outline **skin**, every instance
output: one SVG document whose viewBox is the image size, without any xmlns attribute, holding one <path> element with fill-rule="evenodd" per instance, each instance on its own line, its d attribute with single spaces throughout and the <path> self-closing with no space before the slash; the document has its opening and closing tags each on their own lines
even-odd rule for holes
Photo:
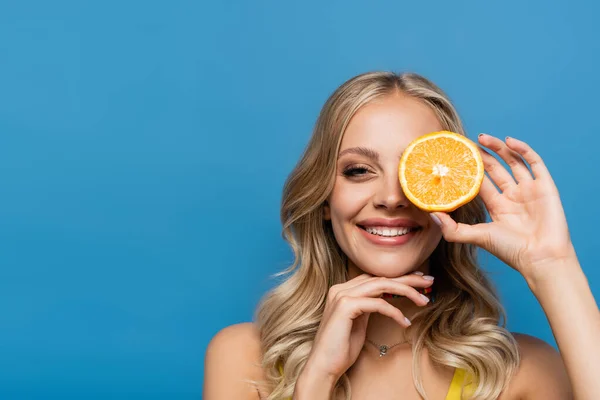
<svg viewBox="0 0 600 400">
<path fill-rule="evenodd" d="M 294 399 L 331 399 L 335 381 L 348 370 L 354 399 L 377 398 L 393 398 L 401 393 L 405 399 L 418 399 L 410 374 L 411 353 L 407 345 L 400 345 L 381 360 L 373 346 L 364 346 L 365 336 L 379 343 L 393 343 L 401 340 L 411 315 L 429 303 L 414 288 L 430 286 L 427 260 L 442 236 L 449 241 L 475 244 L 488 251 L 522 274 L 547 316 L 561 353 L 543 341 L 527 335 L 515 334 L 522 356 L 521 366 L 499 399 L 600 399 L 600 383 L 595 375 L 600 363 L 600 314 L 571 242 L 558 192 L 541 158 L 524 142 L 509 138 L 504 141 L 488 135 L 479 136 L 479 143 L 502 157 L 511 168 L 512 175 L 489 154 L 483 154 L 487 174 L 480 193 L 492 218 L 491 222 L 474 226 L 457 224 L 445 213 L 435 213 L 433 217 L 415 208 L 404 196 L 397 178 L 397 165 L 404 148 L 413 138 L 442 128 L 433 113 L 423 102 L 397 93 L 363 107 L 352 119 L 344 136 L 340 152 L 356 146 L 368 147 L 379 153 L 378 160 L 349 153 L 338 159 L 338 175 L 323 216 L 332 222 L 336 239 L 349 258 L 350 279 L 345 283 L 333 286 L 328 293 L 325 311 L 309 358 L 296 384 Z M 267 394 L 247 383 L 243 379 L 264 379 L 264 373 L 257 365 L 261 355 L 258 333 L 251 323 L 230 326 L 218 333 L 208 346 L 206 355 L 204 396 L 206 400 L 264 398 Z M 408 217 L 418 222 L 422 228 L 408 243 L 395 247 L 373 245 L 357 233 L 357 222 L 370 217 Z M 452 369 L 435 367 L 428 360 L 425 351 L 422 360 L 425 389 L 431 399 L 444 399 L 452 375 Z M 357 164 L 365 167 L 358 176 L 350 177 L 341 173 L 348 164 Z M 401 299 L 386 300 L 379 298 L 383 292 L 401 294 Z M 527 170 L 526 163 L 531 166 L 533 176 Z"/>
</svg>

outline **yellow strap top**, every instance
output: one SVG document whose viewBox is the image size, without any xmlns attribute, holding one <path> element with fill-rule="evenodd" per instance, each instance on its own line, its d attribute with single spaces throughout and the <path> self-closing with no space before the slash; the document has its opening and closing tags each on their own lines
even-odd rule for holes
<svg viewBox="0 0 600 400">
<path fill-rule="evenodd" d="M 463 387 L 463 382 L 465 382 L 464 389 L 465 394 L 472 394 L 474 388 L 471 382 L 466 382 L 465 380 L 468 376 L 465 370 L 456 368 L 445 400 L 461 400 L 461 390 Z M 283 375 L 283 368 L 281 364 L 279 364 L 279 370 L 281 375 Z M 288 400 L 292 400 L 291 398 Z"/>
<path fill-rule="evenodd" d="M 454 375 L 452 380 L 445 400 L 461 400 L 461 390 L 463 387 L 463 383 L 465 383 L 463 391 L 466 394 L 472 395 L 474 391 L 474 386 L 470 380 L 468 380 L 468 375 L 464 369 L 456 368 Z"/>
</svg>

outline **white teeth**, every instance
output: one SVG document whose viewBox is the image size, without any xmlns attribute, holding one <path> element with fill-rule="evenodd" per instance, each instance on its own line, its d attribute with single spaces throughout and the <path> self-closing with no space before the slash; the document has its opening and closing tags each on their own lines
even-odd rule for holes
<svg viewBox="0 0 600 400">
<path fill-rule="evenodd" d="M 402 236 L 416 229 L 417 228 L 412 228 L 404 227 L 400 228 L 366 227 L 365 229 L 368 233 L 375 234 L 381 236 L 389 237 Z"/>
</svg>

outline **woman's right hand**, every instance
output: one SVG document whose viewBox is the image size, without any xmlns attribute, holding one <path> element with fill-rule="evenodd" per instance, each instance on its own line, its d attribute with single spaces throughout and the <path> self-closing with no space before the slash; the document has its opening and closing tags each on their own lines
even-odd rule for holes
<svg viewBox="0 0 600 400">
<path fill-rule="evenodd" d="M 312 349 L 302 374 L 307 373 L 323 378 L 334 383 L 354 364 L 364 344 L 366 337 L 366 331 L 370 313 L 376 312 L 394 319 L 402 326 L 407 327 L 411 324 L 400 310 L 382 298 L 381 294 L 388 293 L 404 296 L 410 299 L 419 306 L 428 305 L 429 299 L 425 296 L 420 294 L 414 287 L 424 288 L 432 285 L 433 281 L 415 273 L 395 278 L 374 277 L 365 273 L 344 283 L 332 286 L 328 293 L 324 313 L 315 338 Z"/>
</svg>

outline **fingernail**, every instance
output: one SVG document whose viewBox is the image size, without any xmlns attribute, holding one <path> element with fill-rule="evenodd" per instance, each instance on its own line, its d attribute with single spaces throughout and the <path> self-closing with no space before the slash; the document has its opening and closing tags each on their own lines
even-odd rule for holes
<svg viewBox="0 0 600 400">
<path fill-rule="evenodd" d="M 506 136 L 505 140 L 511 139 L 511 137 L 507 136 Z"/>
<path fill-rule="evenodd" d="M 480 137 L 484 136 L 484 133 L 481 133 L 477 136 Z"/>
<path fill-rule="evenodd" d="M 442 224 L 441 220 L 434 214 L 430 214 L 431 219 L 433 220 L 436 225 L 441 226 Z"/>
<path fill-rule="evenodd" d="M 406 317 L 405 316 L 405 321 L 408 326 L 410 326 L 412 324 L 410 320 Z"/>
<path fill-rule="evenodd" d="M 424 275 L 423 272 L 419 271 L 416 271 L 412 273 L 416 275 L 422 276 Z"/>
<path fill-rule="evenodd" d="M 421 293 L 421 297 L 422 297 L 424 301 L 429 302 L 430 300 L 428 297 L 422 294 Z"/>
<path fill-rule="evenodd" d="M 426 275 L 422 277 L 426 280 L 428 280 L 433 281 L 434 279 L 434 277 L 429 275 Z"/>
</svg>

